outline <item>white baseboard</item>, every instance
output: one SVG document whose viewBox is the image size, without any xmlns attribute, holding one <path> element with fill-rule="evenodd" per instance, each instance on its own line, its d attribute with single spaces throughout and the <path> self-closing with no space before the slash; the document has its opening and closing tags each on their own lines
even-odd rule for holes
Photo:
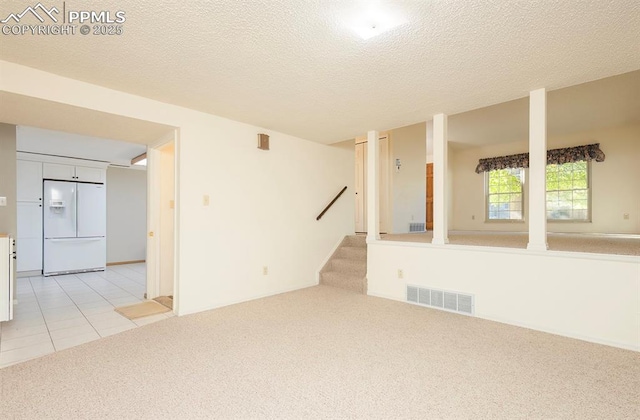
<svg viewBox="0 0 640 420">
<path fill-rule="evenodd" d="M 476 312 L 475 317 L 486 320 L 542 332 L 588 342 L 592 343 L 605 345 L 632 351 L 640 352 L 640 343 L 636 344 L 623 343 L 591 336 L 583 335 L 561 330 L 554 329 L 532 324 L 524 323 L 489 315 L 481 314 Z M 397 301 L 402 303 L 411 304 L 404 300 L 388 295 L 372 292 L 368 292 L 368 295 L 375 297 Z M 466 316 L 470 316 L 468 315 L 456 314 L 455 312 L 450 312 L 457 315 Z M 425 309 L 433 309 L 431 308 L 425 307 Z"/>
<path fill-rule="evenodd" d="M 220 304 L 206 306 L 186 311 L 181 311 L 175 314 L 178 316 L 181 316 L 193 314 L 236 304 L 242 303 L 267 297 L 273 296 L 298 290 L 304 289 L 310 287 L 317 286 L 317 282 L 313 281 L 298 286 L 287 288 L 280 289 L 276 291 L 263 294 L 256 295 L 246 298 L 239 299 L 226 301 Z"/>
<path fill-rule="evenodd" d="M 25 271 L 17 272 L 16 275 L 17 278 L 31 277 L 42 276 L 42 270 L 34 270 L 30 271 Z"/>
</svg>

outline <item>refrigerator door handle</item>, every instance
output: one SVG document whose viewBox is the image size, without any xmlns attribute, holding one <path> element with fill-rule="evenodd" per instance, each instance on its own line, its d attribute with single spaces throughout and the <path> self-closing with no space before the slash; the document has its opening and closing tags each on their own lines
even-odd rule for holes
<svg viewBox="0 0 640 420">
<path fill-rule="evenodd" d="M 72 199 L 72 209 L 71 213 L 72 217 L 72 224 L 76 232 L 76 237 L 80 237 L 80 233 L 78 232 L 77 215 L 77 207 L 78 203 L 79 191 L 78 184 L 74 184 L 75 186 L 75 196 L 73 201 Z"/>
</svg>

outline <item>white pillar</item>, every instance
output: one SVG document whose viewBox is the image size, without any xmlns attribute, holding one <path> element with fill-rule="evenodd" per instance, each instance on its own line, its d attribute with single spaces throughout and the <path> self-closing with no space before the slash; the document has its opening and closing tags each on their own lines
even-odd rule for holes
<svg viewBox="0 0 640 420">
<path fill-rule="evenodd" d="M 433 117 L 433 202 L 434 211 L 433 232 L 432 243 L 442 245 L 448 243 L 448 212 L 447 179 L 448 149 L 447 139 L 448 123 L 447 115 L 443 114 L 438 114 Z"/>
<path fill-rule="evenodd" d="M 368 131 L 367 136 L 367 204 L 367 242 L 380 239 L 380 214 L 379 196 L 380 198 L 379 185 L 380 173 L 379 166 L 379 133 L 376 131 Z"/>
<path fill-rule="evenodd" d="M 547 136 L 547 120 L 546 89 L 542 88 L 530 92 L 529 141 L 529 171 L 528 184 L 529 204 L 528 209 L 529 241 L 526 249 L 538 251 L 544 251 L 548 250 L 547 239 L 546 200 L 546 176 Z"/>
</svg>

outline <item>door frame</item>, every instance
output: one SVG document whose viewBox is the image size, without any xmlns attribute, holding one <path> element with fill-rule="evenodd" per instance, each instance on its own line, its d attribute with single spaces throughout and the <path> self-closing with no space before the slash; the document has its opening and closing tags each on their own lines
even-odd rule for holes
<svg viewBox="0 0 640 420">
<path fill-rule="evenodd" d="M 148 300 L 160 296 L 160 263 L 162 230 L 160 221 L 161 207 L 161 181 L 162 167 L 161 163 L 162 153 L 161 149 L 173 142 L 174 148 L 174 190 L 173 199 L 174 203 L 173 238 L 173 312 L 178 316 L 180 312 L 179 273 L 179 248 L 178 244 L 179 232 L 179 153 L 179 130 L 175 129 L 157 142 L 147 147 L 147 244 L 146 267 L 146 296 Z"/>
<path fill-rule="evenodd" d="M 379 179 L 382 186 L 379 193 L 380 207 L 380 233 L 391 233 L 392 209 L 391 203 L 392 189 L 391 165 L 392 167 L 392 153 L 391 136 L 389 132 L 379 132 L 379 140 L 386 140 L 386 143 L 382 143 L 384 148 L 384 153 L 380 153 L 380 162 L 385 164 L 380 167 Z M 367 176 L 368 155 L 366 145 L 363 152 L 363 157 L 364 161 L 362 167 L 364 172 L 363 179 L 363 207 L 362 212 L 363 218 L 364 232 L 356 231 L 358 233 L 367 233 L 367 185 L 368 181 Z M 354 151 L 357 144 L 365 144 L 369 141 L 366 136 L 355 138 Z M 355 212 L 359 211 L 356 207 Z M 386 159 L 383 158 L 386 153 Z"/>
</svg>

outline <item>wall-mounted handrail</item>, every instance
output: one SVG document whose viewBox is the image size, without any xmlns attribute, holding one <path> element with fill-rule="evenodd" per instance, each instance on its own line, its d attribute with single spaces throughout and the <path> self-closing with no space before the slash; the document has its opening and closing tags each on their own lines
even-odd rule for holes
<svg viewBox="0 0 640 420">
<path fill-rule="evenodd" d="M 347 188 L 347 186 L 344 186 L 344 187 L 334 198 L 325 208 L 317 217 L 316 220 L 320 220 L 323 216 L 331 207 L 340 197 L 345 191 Z"/>
</svg>

